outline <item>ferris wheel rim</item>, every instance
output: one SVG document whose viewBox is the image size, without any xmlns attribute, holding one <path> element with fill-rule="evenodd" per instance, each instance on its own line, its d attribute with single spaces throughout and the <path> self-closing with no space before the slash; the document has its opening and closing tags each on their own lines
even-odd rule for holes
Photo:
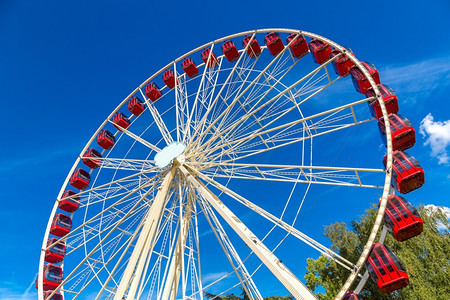
<svg viewBox="0 0 450 300">
<path fill-rule="evenodd" d="M 273 32 L 294 33 L 324 41 L 328 43 L 335 48 L 345 53 L 347 50 L 343 47 L 328 39 L 318 35 L 304 31 L 292 29 L 272 28 L 267 29 L 262 29 L 246 31 L 231 35 L 209 42 L 186 53 L 162 68 L 147 79 L 142 83 L 119 104 L 98 128 L 81 152 L 68 174 L 56 199 L 61 198 L 65 188 L 68 184 L 70 177 L 76 168 L 85 152 L 93 142 L 95 138 L 98 134 L 110 121 L 115 113 L 119 111 L 131 97 L 139 91 L 154 78 L 169 68 L 190 55 L 208 47 L 230 39 L 252 34 Z M 387 112 L 379 90 L 377 86 L 367 71 L 362 65 L 354 56 L 348 56 L 363 73 L 369 81 L 375 93 L 383 114 L 386 129 L 387 143 L 387 161 L 385 182 L 383 188 L 383 194 L 381 198 L 380 206 L 372 232 L 357 263 L 357 267 L 352 274 L 356 277 L 368 255 L 371 247 L 375 240 L 376 234 L 379 230 L 386 205 L 391 180 L 392 158 L 392 145 L 389 120 L 386 118 Z M 49 219 L 42 246 L 42 250 L 46 248 L 46 243 L 49 236 L 49 231 L 52 219 L 56 213 L 58 201 L 56 201 Z M 41 251 L 41 255 L 39 267 L 39 277 L 42 277 L 43 266 L 44 264 L 43 251 Z M 350 286 L 354 278 L 349 282 L 350 278 L 344 285 L 341 291 L 336 298 L 342 297 L 346 290 L 345 287 Z M 38 281 L 39 290 L 42 291 L 42 280 Z M 39 292 L 39 297 L 41 297 L 42 292 Z M 218 58 L 223 57 L 221 54 Z"/>
</svg>

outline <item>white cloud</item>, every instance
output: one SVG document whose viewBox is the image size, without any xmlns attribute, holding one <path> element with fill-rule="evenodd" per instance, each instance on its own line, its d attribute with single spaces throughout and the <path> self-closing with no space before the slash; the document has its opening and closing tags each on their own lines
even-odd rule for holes
<svg viewBox="0 0 450 300">
<path fill-rule="evenodd" d="M 37 292 L 34 288 L 36 280 L 38 274 L 36 274 L 31 282 L 24 292 L 22 292 L 20 287 L 14 282 L 0 282 L 0 300 L 33 300 L 38 298 Z"/>
<path fill-rule="evenodd" d="M 438 121 L 434 121 L 433 117 L 430 112 L 421 122 L 420 127 L 420 132 L 422 136 L 427 138 L 424 145 L 430 145 L 431 149 L 431 155 L 439 159 L 439 164 L 447 164 L 450 162 L 450 158 L 447 152 L 447 148 L 450 144 L 450 120 L 444 121 L 445 122 Z"/>
<path fill-rule="evenodd" d="M 448 85 L 449 81 L 444 79 L 450 79 L 450 60 L 449 56 L 444 58 L 432 59 L 401 66 L 388 66 L 380 69 L 380 74 L 382 77 L 382 81 L 389 85 L 401 85 L 405 92 L 420 92 L 426 90 L 431 90 L 443 85 Z"/>
<path fill-rule="evenodd" d="M 228 274 L 230 273 L 226 272 L 218 272 L 216 273 L 210 273 L 203 275 L 202 276 L 202 281 L 205 283 L 213 282 L 224 277 Z"/>
<path fill-rule="evenodd" d="M 429 205 L 425 205 L 425 208 L 431 210 L 431 211 L 435 211 L 442 210 L 446 215 L 448 220 L 449 218 L 450 220 L 450 208 L 448 207 L 442 206 L 438 206 L 431 204 L 427 204 Z M 438 229 L 440 230 L 444 230 L 448 228 L 442 224 L 441 224 Z"/>
</svg>

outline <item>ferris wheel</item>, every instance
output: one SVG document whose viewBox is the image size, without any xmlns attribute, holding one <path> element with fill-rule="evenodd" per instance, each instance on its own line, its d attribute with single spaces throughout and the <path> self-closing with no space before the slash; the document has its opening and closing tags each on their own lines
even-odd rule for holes
<svg viewBox="0 0 450 300">
<path fill-rule="evenodd" d="M 67 176 L 52 210 L 43 240 L 37 284 L 40 299 L 206 299 L 205 293 L 224 295 L 241 288 L 250 299 L 261 299 L 269 283 L 299 299 L 315 299 L 302 282 L 304 263 L 309 256 L 322 253 L 351 272 L 337 298 L 341 299 L 360 274 L 380 228 L 390 190 L 393 155 L 390 121 L 384 99 L 388 91 L 380 84 L 376 68 L 355 58 L 351 50 L 317 34 L 291 29 L 262 29 L 234 34 L 203 45 L 176 59 L 151 76 L 130 93 L 102 123 L 84 147 Z M 369 239 L 358 261 L 351 262 L 332 251 L 316 230 L 325 210 L 323 199 L 339 201 L 353 196 L 366 197 L 367 205 L 374 199 L 381 199 L 378 214 Z M 378 118 L 384 131 L 387 150 L 384 169 L 381 156 L 378 164 L 370 165 L 363 151 L 354 151 L 355 144 L 378 148 L 378 138 L 367 137 L 368 128 L 374 127 Z M 339 207 L 351 211 L 344 201 Z M 352 79 L 357 92 L 351 87 Z"/>
</svg>

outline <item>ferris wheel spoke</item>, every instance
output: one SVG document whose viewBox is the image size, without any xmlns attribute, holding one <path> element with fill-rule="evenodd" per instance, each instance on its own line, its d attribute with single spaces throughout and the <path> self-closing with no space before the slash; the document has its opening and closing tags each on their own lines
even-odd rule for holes
<svg viewBox="0 0 450 300">
<path fill-rule="evenodd" d="M 208 201 L 211 205 L 232 228 L 239 236 L 250 248 L 258 257 L 272 272 L 289 291 L 294 297 L 298 298 L 315 299 L 314 295 L 308 290 L 298 278 L 283 265 L 281 261 L 241 222 L 231 211 L 228 207 L 227 207 L 203 184 L 194 177 L 195 175 L 190 173 L 182 164 L 179 168 L 188 181 L 192 184 L 203 198 Z"/>
<path fill-rule="evenodd" d="M 232 267 L 234 272 L 238 278 L 247 295 L 251 296 L 250 298 L 262 299 L 262 297 L 254 282 L 253 281 L 252 276 L 248 271 L 238 253 L 234 247 L 220 222 L 213 210 L 206 200 L 197 199 L 202 211 L 208 222 L 210 227 L 215 235 L 225 254 L 229 262 Z"/>
<path fill-rule="evenodd" d="M 159 169 L 155 165 L 154 161 L 152 160 L 133 159 L 127 158 L 120 158 L 104 157 L 94 159 L 101 162 L 101 168 L 106 169 L 114 169 L 132 171 L 151 172 L 155 172 Z M 90 159 L 90 157 L 85 157 L 81 156 L 80 159 Z"/>
<path fill-rule="evenodd" d="M 72 282 L 71 286 L 60 290 L 78 294 L 74 299 L 75 299 L 95 280 L 99 281 L 103 289 L 107 288 L 107 283 L 101 281 L 99 275 L 102 273 L 107 273 L 107 278 L 112 278 L 112 274 L 108 269 L 109 263 L 116 258 L 119 254 L 126 253 L 126 249 L 130 247 L 132 240 L 132 234 L 127 239 L 123 240 L 125 233 L 119 233 L 117 236 L 106 242 L 104 246 L 105 250 L 99 251 L 99 258 L 95 259 L 90 256 L 84 265 L 84 268 L 77 273 L 73 274 L 70 278 L 66 277 L 66 285 Z M 111 253 L 105 261 L 104 258 L 110 251 Z M 77 286 L 84 281 L 81 287 Z M 97 294 L 101 295 L 103 290 Z M 119 246 L 120 241 L 122 244 Z M 113 288 L 109 288 L 109 289 L 113 290 Z"/>
<path fill-rule="evenodd" d="M 89 264 L 89 259 L 98 263 L 100 261 L 96 259 L 92 260 L 92 256 L 96 254 L 101 250 L 105 243 L 107 243 L 109 236 L 113 234 L 118 227 L 125 222 L 134 210 L 132 209 L 121 219 L 107 232 L 93 248 L 90 252 L 85 254 L 85 256 L 78 265 L 74 267 L 70 273 L 66 275 L 64 279 L 56 290 L 60 289 L 63 286 L 68 282 L 72 280 L 76 280 L 72 286 L 73 290 L 84 278 L 90 274 L 92 270 L 87 269 L 86 264 L 90 265 Z M 132 240 L 128 241 L 130 242 L 124 244 L 123 246 L 127 245 L 127 249 L 131 244 Z M 81 269 L 81 276 L 77 277 L 77 274 L 79 274 L 79 269 Z M 119 232 L 120 237 L 125 232 Z M 136 203 L 133 208 L 134 208 L 139 204 Z M 120 251 L 115 251 L 117 253 L 112 256 L 113 257 Z M 88 280 L 90 284 L 93 280 Z M 80 293 L 74 293 L 78 296 Z M 122 255 L 122 258 L 125 253 L 125 251 Z M 83 289 L 86 287 L 85 285 Z M 66 254 L 69 255 L 70 253 Z"/>
<path fill-rule="evenodd" d="M 142 279 L 141 276 L 148 254 L 152 252 L 156 236 L 158 225 L 161 220 L 161 213 L 164 206 L 168 190 L 173 180 L 176 169 L 172 168 L 165 176 L 157 195 L 154 200 L 150 210 L 145 218 L 145 223 L 140 234 L 137 242 L 123 275 L 114 298 L 121 300 L 128 289 L 127 297 L 133 298 L 137 287 Z"/>
<path fill-rule="evenodd" d="M 247 96 L 242 96 L 242 101 L 239 96 L 235 98 L 239 104 L 234 112 L 228 117 L 229 114 L 223 117 L 224 119 L 233 120 L 237 117 L 241 111 L 244 115 L 249 113 L 250 105 L 251 103 L 263 98 L 269 93 L 272 88 L 275 88 L 276 84 L 280 83 L 282 78 L 288 74 L 291 69 L 295 66 L 298 61 L 295 61 L 292 65 L 287 67 L 288 68 L 282 69 L 277 63 L 274 71 L 268 73 L 268 75 L 264 74 L 265 82 L 260 83 L 250 82 L 254 85 Z M 220 132 L 222 131 L 221 127 L 228 123 L 221 122 L 217 128 L 215 124 L 212 128 L 212 131 L 217 134 L 221 141 L 224 142 L 226 138 L 224 138 Z M 275 84 L 270 83 L 270 79 L 268 78 L 273 78 L 273 74 L 278 68 L 283 70 L 278 70 L 280 78 L 276 80 Z M 242 82 L 237 92 L 240 92 L 244 86 L 244 84 L 247 80 L 246 77 Z M 259 120 L 260 119 L 253 114 L 254 122 L 262 126 Z M 264 87 L 268 87 L 269 90 L 261 95 L 260 92 Z M 202 140 L 202 136 L 203 132 L 202 130 L 198 139 L 196 140 L 197 144 Z M 225 106 L 231 111 L 230 106 L 224 102 Z M 264 143 L 264 138 L 260 140 Z M 249 71 L 247 77 L 251 74 Z M 283 66 L 283 62 L 279 65 Z M 207 137 L 204 135 L 203 139 Z M 276 57 L 280 57 L 281 53 L 280 55 Z"/>
<path fill-rule="evenodd" d="M 158 147 L 140 137 L 136 135 L 130 131 L 121 127 L 120 125 L 115 124 L 110 120 L 108 121 L 121 129 L 119 130 L 121 131 L 131 138 L 147 147 L 156 152 L 159 152 L 160 150 Z"/>
<path fill-rule="evenodd" d="M 79 230 L 68 236 L 66 244 L 68 249 L 67 255 L 70 255 L 74 252 L 87 244 L 97 238 L 100 238 L 104 235 L 112 231 L 117 230 L 122 233 L 130 236 L 129 227 L 130 224 L 135 224 L 136 220 L 140 219 L 139 216 L 147 209 L 146 205 L 136 206 L 139 199 L 133 198 L 127 204 L 124 200 L 122 204 L 126 204 L 124 207 L 111 209 L 106 213 L 96 218 L 92 218 L 81 225 Z M 123 225 L 124 228 L 119 227 Z"/>
<path fill-rule="evenodd" d="M 312 76 L 314 76 L 321 70 L 325 68 L 327 64 L 332 62 L 336 58 L 332 58 L 326 63 L 321 65 L 300 79 L 290 86 L 286 88 L 275 96 L 261 104 L 266 95 L 273 89 L 273 86 L 264 92 L 254 104 L 249 114 L 245 115 L 240 118 L 235 122 L 234 126 L 229 126 L 225 129 L 221 130 L 220 134 L 217 134 L 204 143 L 204 147 L 206 147 L 211 143 L 215 141 L 218 137 L 230 131 L 238 124 L 246 121 L 256 113 L 280 98 L 292 90 L 298 85 Z M 225 110 L 221 113 L 217 119 L 212 121 L 211 123 L 202 134 L 209 133 L 213 125 L 221 118 L 229 113 L 231 109 L 236 103 L 251 86 L 261 78 L 261 77 L 269 68 L 275 61 L 275 58 L 265 69 L 261 71 L 259 75 L 248 85 L 240 95 L 235 98 Z M 327 84 L 321 89 L 312 94 L 316 94 L 332 83 Z M 223 118 L 220 124 L 223 125 Z M 339 77 L 333 81 L 334 83 Z M 277 82 L 281 81 L 281 77 Z"/>
<path fill-rule="evenodd" d="M 110 275 L 105 282 L 105 284 L 98 294 L 97 299 L 99 298 L 105 289 L 106 285 L 113 281 L 114 285 L 113 291 L 115 292 L 120 281 L 122 277 L 119 272 L 123 272 L 125 268 L 129 261 L 129 258 L 125 259 L 126 255 L 131 247 L 136 247 L 130 243 L 134 242 L 138 236 L 138 234 L 142 228 L 145 223 L 145 218 L 142 218 L 138 228 L 134 232 L 131 240 L 129 244 L 118 260 L 112 268 L 110 272 Z M 167 233 L 171 231 L 169 226 L 172 221 L 174 215 L 173 212 L 176 206 L 172 205 L 167 212 L 167 217 L 164 221 L 162 225 L 158 230 L 157 234 L 157 240 L 165 230 L 165 233 L 163 242 L 161 246 L 161 253 L 157 253 L 154 249 L 152 252 L 158 255 L 158 260 L 161 260 L 164 255 L 163 253 L 165 246 L 167 243 Z M 145 267 L 144 274 L 147 273 L 147 269 L 151 254 L 150 252 Z M 150 270 L 150 275 L 155 272 L 158 272 L 157 265 Z M 146 284 L 145 280 L 141 280 L 142 284 Z M 143 287 L 143 285 L 140 286 Z"/>
<path fill-rule="evenodd" d="M 357 119 L 354 112 L 354 106 L 367 102 L 369 98 L 364 99 L 323 112 L 279 125 L 272 128 L 268 128 L 273 122 L 266 123 L 263 128 L 256 129 L 250 133 L 240 137 L 236 137 L 229 142 L 224 144 L 219 143 L 207 150 L 209 154 L 217 152 L 217 153 L 228 152 L 250 149 L 255 152 L 242 156 L 237 157 L 239 159 L 299 142 L 329 133 L 344 129 L 370 121 L 373 118 L 367 119 Z M 265 137 L 266 143 L 264 148 L 258 150 L 258 146 L 261 145 L 261 141 L 251 141 L 260 137 Z M 301 132 L 307 130 L 308 136 L 303 136 L 288 137 Z M 204 153 L 199 150 L 195 155 L 201 155 Z M 267 148 L 267 143 L 272 143 L 273 146 Z M 277 140 L 282 141 L 278 144 L 273 144 Z M 284 132 L 285 129 L 291 129 L 290 131 Z"/>
<path fill-rule="evenodd" d="M 218 104 L 217 100 L 221 100 L 221 108 L 225 107 L 228 108 L 227 100 L 231 99 L 232 95 L 234 94 L 238 95 L 245 86 L 245 84 L 252 73 L 251 71 L 256 64 L 258 60 L 257 59 L 247 66 L 244 65 L 240 68 L 236 68 L 237 64 L 235 66 L 227 81 L 230 79 L 230 76 L 236 76 L 237 81 L 233 81 L 237 84 L 236 90 L 229 94 L 231 88 L 228 87 L 225 97 L 221 95 L 223 90 L 221 89 L 209 109 L 205 113 L 197 128 L 200 126 L 201 130 L 195 130 L 195 132 L 199 132 L 198 136 L 195 137 L 197 138 L 189 143 L 194 146 L 198 144 L 198 143 L 203 142 L 202 138 L 205 131 L 205 127 L 207 124 L 211 124 L 211 120 L 208 119 L 207 116 L 213 116 L 212 120 L 218 118 L 222 111 L 220 108 L 211 113 L 211 109 L 214 108 L 215 109 L 217 104 Z M 212 128 L 217 132 L 218 125 L 213 124 Z M 242 58 L 245 55 L 241 55 Z M 236 72 L 232 72 L 236 70 Z"/>
<path fill-rule="evenodd" d="M 258 164 L 220 163 L 219 163 L 190 163 L 194 168 L 200 170 L 205 174 L 209 174 L 215 177 L 221 177 L 233 179 L 242 179 L 287 182 L 296 182 L 318 184 L 323 184 L 349 186 L 367 187 L 372 188 L 381 188 L 383 187 L 370 183 L 363 184 L 362 178 L 367 177 L 362 174 L 379 173 L 384 174 L 386 170 L 380 169 L 354 168 L 342 167 L 308 166 L 282 165 Z"/>
<path fill-rule="evenodd" d="M 247 81 L 248 76 L 255 70 L 253 69 L 246 70 L 247 74 L 247 78 L 243 81 L 242 86 L 246 83 L 248 83 L 243 92 L 238 95 L 227 107 L 218 118 L 222 118 L 222 119 L 218 128 L 221 130 L 228 117 L 237 103 L 243 103 L 239 100 L 243 98 L 246 105 L 252 102 L 256 102 L 255 106 L 259 104 L 265 96 L 269 94 L 274 89 L 296 64 L 299 61 L 296 61 L 285 69 L 283 73 L 278 75 L 278 78 L 274 82 L 270 82 L 269 77 L 273 77 L 273 74 L 283 67 L 286 61 L 281 59 L 284 53 L 287 51 L 288 47 L 285 47 L 277 56 L 273 58 L 271 62 L 250 82 Z M 270 88 L 266 90 L 261 94 L 259 94 L 261 87 L 266 85 Z M 248 91 L 248 95 L 246 98 L 245 95 Z M 262 47 L 263 51 L 267 47 Z M 263 78 L 262 82 L 258 81 Z M 241 109 L 238 107 L 237 112 Z"/>
<path fill-rule="evenodd" d="M 158 181 L 159 176 L 154 176 L 152 173 L 152 177 L 147 176 L 148 171 L 142 171 L 120 178 L 116 178 L 110 182 L 91 187 L 91 188 L 79 191 L 76 195 L 85 197 L 81 199 L 81 205 L 87 201 L 95 201 L 95 199 L 105 200 L 106 198 L 116 194 L 120 191 L 124 191 L 126 192 L 130 191 L 129 187 L 130 188 L 137 185 L 141 185 L 145 186 L 145 184 L 154 182 Z M 139 188 L 138 186 L 138 190 L 142 188 L 142 186 Z"/>
<path fill-rule="evenodd" d="M 237 68 L 241 62 L 245 61 L 245 56 L 241 54 L 246 52 L 249 47 L 251 43 L 248 43 L 244 49 L 241 52 L 238 59 L 233 68 L 229 74 L 222 87 L 215 98 L 211 106 L 211 107 L 215 107 L 215 106 L 220 98 L 223 91 L 229 81 L 233 76 L 234 75 Z M 197 136 L 199 134 L 199 130 L 202 129 L 203 131 L 203 126 L 205 125 L 207 118 L 211 112 L 211 110 L 208 110 L 203 116 L 201 121 L 200 122 L 200 126 L 198 126 L 193 135 L 193 136 Z M 255 35 L 254 33 L 251 38 L 252 41 Z"/>
<path fill-rule="evenodd" d="M 83 229 L 90 224 L 96 222 L 106 222 L 109 220 L 104 218 L 107 213 L 108 217 L 117 215 L 121 215 L 122 219 L 113 226 L 110 231 L 111 232 L 116 229 L 125 221 L 127 217 L 140 207 L 141 203 L 144 201 L 146 196 L 156 189 L 157 185 L 161 181 L 161 177 L 159 180 L 145 183 L 135 188 L 128 193 L 123 195 L 121 198 L 117 199 L 110 205 L 102 210 L 98 213 L 88 219 L 84 220 L 83 224 L 72 230 L 64 237 L 69 240 L 68 245 L 70 248 L 72 244 L 79 242 L 84 243 L 85 235 L 82 234 Z M 148 190 L 141 196 L 139 198 L 129 199 L 134 193 L 148 187 Z M 88 230 L 89 233 L 92 230 Z M 125 206 L 120 206 L 125 204 Z M 128 204 L 125 202 L 129 202 Z M 70 237 L 74 237 L 73 239 Z"/>
<path fill-rule="evenodd" d="M 177 294 L 181 273 L 184 266 L 185 247 L 188 237 L 188 232 L 190 228 L 191 221 L 193 208 L 192 198 L 188 198 L 188 202 L 186 205 L 184 213 L 180 212 L 180 229 L 177 241 L 175 247 L 174 252 L 175 252 L 171 259 L 169 269 L 163 286 L 163 290 L 161 299 L 175 299 Z M 185 293 L 185 288 L 183 288 L 183 293 Z M 183 284 L 184 287 L 184 281 Z"/>
<path fill-rule="evenodd" d="M 142 89 L 139 89 L 140 92 L 142 96 L 145 100 L 145 102 L 162 136 L 166 143 L 167 144 L 169 144 L 174 141 L 170 133 L 159 112 L 156 108 L 153 102 L 143 93 Z M 158 151 L 160 150 L 156 150 L 154 151 Z"/>
<path fill-rule="evenodd" d="M 285 231 L 311 247 L 317 250 L 328 257 L 345 265 L 347 269 L 351 270 L 355 265 L 330 249 L 297 229 L 296 228 L 258 206 L 254 203 L 223 185 L 215 181 L 202 173 L 194 171 L 197 175 L 207 182 L 211 184 L 219 190 L 225 193 L 232 198 L 256 213 L 261 216 L 268 220 Z"/>
<path fill-rule="evenodd" d="M 210 53 L 207 59 L 207 63 L 204 64 L 203 72 L 193 101 L 192 108 L 187 120 L 187 125 L 192 123 L 197 124 L 199 120 L 199 115 L 201 115 L 203 108 L 206 107 L 205 103 L 207 98 L 209 94 L 214 92 L 215 84 L 218 78 L 223 59 L 220 60 L 215 68 L 211 70 L 207 67 L 212 59 L 213 50 L 215 49 L 213 44 L 210 49 Z M 191 139 L 191 136 L 184 135 L 183 143 Z"/>
</svg>

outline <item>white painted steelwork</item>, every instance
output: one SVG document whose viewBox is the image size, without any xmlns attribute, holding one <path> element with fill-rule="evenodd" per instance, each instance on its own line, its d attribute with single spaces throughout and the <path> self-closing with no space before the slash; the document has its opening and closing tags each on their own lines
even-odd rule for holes
<svg viewBox="0 0 450 300">
<path fill-rule="evenodd" d="M 392 152 L 391 134 L 384 102 L 372 78 L 353 55 L 348 56 L 369 80 L 384 115 L 387 140 L 387 170 L 359 164 L 352 165 L 321 156 L 320 150 L 324 140 L 331 147 L 337 138 L 350 139 L 355 130 L 374 120 L 367 113 L 366 103 L 374 98 L 336 98 L 324 102 L 323 95 L 345 80 L 329 71 L 335 57 L 320 65 L 314 65 L 306 58 L 294 59 L 288 45 L 274 58 L 263 44 L 261 55 L 252 59 L 246 54 L 250 47 L 240 48 L 240 40 L 247 35 L 260 42 L 267 32 L 293 33 L 321 40 L 345 54 L 347 50 L 330 40 L 312 33 L 297 30 L 276 28 L 249 31 L 224 37 L 196 48 L 166 65 L 136 88 L 106 119 L 92 136 L 77 158 L 62 187 L 52 210 L 44 237 L 39 265 L 38 282 L 39 300 L 43 299 L 43 266 L 52 220 L 64 191 L 70 188 L 69 179 L 75 168 L 84 167 L 81 163 L 88 148 L 98 148 L 94 142 L 101 129 L 111 127 L 114 113 L 126 110 L 127 101 L 134 95 L 144 99 L 146 110 L 140 117 L 130 116 L 130 127 L 115 132 L 116 143 L 112 149 L 102 151 L 101 167 L 90 171 L 91 182 L 88 188 L 76 192 L 80 198 L 80 208 L 71 215 L 74 224 L 69 234 L 62 238 L 66 243 L 67 251 L 63 264 L 64 278 L 57 290 L 67 299 L 93 298 L 98 299 L 204 299 L 204 292 L 213 291 L 227 284 L 218 294 L 235 293 L 239 285 L 250 299 L 262 299 L 260 276 L 273 275 L 295 298 L 314 299 L 313 295 L 300 281 L 301 270 L 286 267 L 274 252 L 282 248 L 287 238 L 293 246 L 298 241 L 334 260 L 352 273 L 335 299 L 340 299 L 358 276 L 379 231 L 386 204 L 391 178 Z M 298 228 L 304 202 L 311 206 L 309 195 L 316 187 L 328 190 L 362 188 L 382 193 L 380 206 L 374 227 L 358 261 L 350 262 Z M 169 67 L 174 71 L 175 85 L 172 90 L 165 86 L 161 89 L 162 97 L 153 103 L 143 91 L 148 82 L 156 82 Z M 253 195 L 267 187 L 277 185 L 273 190 L 282 197 L 278 207 L 269 206 Z M 239 50 L 239 58 L 232 64 L 220 53 L 222 42 L 232 39 Z M 193 57 L 200 73 L 192 79 L 183 73 L 180 64 L 186 57 Z M 205 63 L 199 63 L 198 55 L 206 47 L 217 54 L 217 66 L 207 69 L 211 54 Z M 211 280 L 211 253 L 220 254 L 227 266 L 226 271 L 216 270 Z M 251 212 L 262 226 L 256 226 L 245 216 Z M 214 247 L 207 238 L 209 233 L 217 240 Z M 183 145 L 173 152 L 170 145 Z M 298 196 L 299 187 L 305 188 L 302 196 Z"/>
</svg>

